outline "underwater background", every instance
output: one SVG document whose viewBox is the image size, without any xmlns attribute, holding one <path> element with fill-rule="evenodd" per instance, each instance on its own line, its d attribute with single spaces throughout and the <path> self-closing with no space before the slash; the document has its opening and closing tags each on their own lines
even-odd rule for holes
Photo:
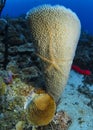
<svg viewBox="0 0 93 130">
<path fill-rule="evenodd" d="M 3 10 L 2 15 L 6 16 L 7 15 L 11 17 L 16 17 L 24 14 L 30 9 L 36 6 L 44 4 L 51 4 L 53 5 L 58 4 L 66 6 L 68 8 L 72 9 L 79 17 L 82 25 L 82 29 L 88 33 L 93 35 L 93 0 L 7 0 L 6 3 L 5 8 Z"/>
<path fill-rule="evenodd" d="M 56 36 L 55 30 L 49 27 L 51 30 L 49 33 L 49 43 L 48 47 L 50 58 L 48 59 L 45 57 L 38 55 L 37 51 L 37 47 L 33 39 L 31 30 L 30 30 L 28 22 L 25 18 L 26 13 L 31 9 L 40 5 L 46 4 L 57 5 L 62 5 L 69 8 L 77 14 L 81 22 L 82 28 L 81 34 L 78 43 L 73 61 L 67 83 L 63 92 L 57 104 L 54 116 L 50 123 L 46 126 L 39 126 L 36 130 L 93 130 L 93 69 L 93 25 L 92 27 L 93 21 L 93 0 L 0 0 L 0 6 L 1 4 L 0 11 L 0 130 L 35 130 L 33 126 L 31 120 L 35 118 L 37 122 L 41 120 L 46 121 L 48 118 L 42 117 L 47 114 L 39 114 L 38 105 L 42 107 L 42 100 L 47 98 L 43 95 L 50 91 L 46 91 L 48 84 L 46 79 L 50 80 L 53 85 L 52 86 L 52 92 L 59 94 L 53 87 L 54 84 L 59 90 L 61 85 L 59 84 L 60 78 L 55 79 L 55 75 L 52 76 L 51 79 L 47 78 L 48 76 L 45 77 L 45 72 L 52 68 L 57 71 L 58 69 L 61 73 L 60 67 L 57 62 L 60 62 L 60 58 L 58 57 L 55 59 L 52 53 L 51 43 L 55 40 L 57 44 L 52 43 L 55 50 L 55 45 L 59 45 L 59 49 L 63 43 L 58 41 L 61 39 Z M 38 101 L 39 94 L 43 96 L 37 106 L 36 100 L 32 99 L 34 93 L 34 96 L 38 95 L 37 100 Z M 44 60 L 49 63 L 48 69 L 44 70 L 42 64 Z M 70 57 L 66 59 L 62 59 L 62 64 L 66 62 L 68 65 Z M 44 37 L 44 41 L 39 43 L 46 43 L 47 39 L 46 32 L 45 30 Z M 51 112 L 48 106 L 45 113 L 49 111 L 49 117 L 50 117 Z M 59 77 L 66 77 L 66 69 L 62 69 L 64 70 L 64 75 Z M 66 38 L 74 39 L 67 33 Z M 66 53 L 68 57 L 69 52 L 66 47 Z M 55 102 L 52 106 L 54 112 L 55 106 Z M 5 1 L 4 8 L 1 3 Z M 69 26 L 66 27 L 69 33 Z M 40 35 L 42 30 L 40 25 Z M 35 22 L 39 25 L 41 23 Z M 57 86 L 55 84 L 57 79 Z M 60 34 L 60 31 L 57 32 Z M 51 101 L 51 98 L 48 99 Z M 64 82 L 62 79 L 62 83 Z M 33 116 L 31 115 L 33 112 Z M 74 28 L 74 26 L 71 27 Z"/>
</svg>

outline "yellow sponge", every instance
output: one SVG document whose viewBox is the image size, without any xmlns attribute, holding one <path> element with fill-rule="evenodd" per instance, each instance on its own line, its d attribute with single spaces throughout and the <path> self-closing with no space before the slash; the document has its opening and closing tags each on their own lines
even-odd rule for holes
<svg viewBox="0 0 93 130">
<path fill-rule="evenodd" d="M 54 114 L 55 114 L 56 106 L 54 99 L 48 94 L 41 90 L 41 91 L 39 90 L 35 90 L 37 91 L 33 91 L 30 96 L 32 97 L 28 99 L 30 100 L 27 100 L 26 104 L 27 102 L 27 104 L 25 108 L 27 113 L 27 119 L 29 122 L 29 123 L 33 125 L 33 127 L 39 126 L 43 126 L 49 124 L 53 118 Z"/>
<path fill-rule="evenodd" d="M 79 38 L 80 34 L 81 26 L 80 22 L 76 14 L 69 9 L 66 8 L 62 6 L 56 5 L 57 6 L 46 5 L 42 5 L 31 10 L 27 13 L 26 17 L 29 22 L 32 36 L 33 36 L 33 43 L 35 44 L 37 51 L 37 55 L 41 58 L 42 68 L 43 72 L 44 70 L 46 85 L 47 91 L 53 96 L 56 102 L 57 102 L 67 82 L 71 66 L 74 56 L 76 48 Z"/>
</svg>

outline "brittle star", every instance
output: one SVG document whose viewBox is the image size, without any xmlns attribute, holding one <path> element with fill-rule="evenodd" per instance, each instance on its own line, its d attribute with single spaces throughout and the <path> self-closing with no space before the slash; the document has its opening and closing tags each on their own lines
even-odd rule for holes
<svg viewBox="0 0 93 130">
<path fill-rule="evenodd" d="M 52 41 L 52 36 L 51 32 L 53 31 L 49 31 L 49 30 L 48 28 L 49 36 L 49 41 L 50 39 L 49 44 L 49 49 L 50 59 L 47 58 L 39 54 L 37 54 L 41 59 L 50 64 L 48 68 L 46 68 L 45 72 L 48 71 L 53 67 L 58 71 L 62 73 L 62 71 L 58 64 L 59 63 L 61 63 L 63 61 L 69 61 L 67 60 L 58 59 L 54 58 L 53 52 Z M 70 61 L 71 61 L 71 60 L 70 59 Z"/>
<path fill-rule="evenodd" d="M 49 63 L 50 64 L 48 68 L 47 67 L 45 71 L 48 71 L 53 67 L 57 70 L 61 72 L 61 71 L 60 67 L 55 63 L 59 61 L 54 61 L 56 60 L 51 58 L 49 59 L 47 58 L 42 56 L 39 54 L 37 54 L 41 59 Z"/>
</svg>

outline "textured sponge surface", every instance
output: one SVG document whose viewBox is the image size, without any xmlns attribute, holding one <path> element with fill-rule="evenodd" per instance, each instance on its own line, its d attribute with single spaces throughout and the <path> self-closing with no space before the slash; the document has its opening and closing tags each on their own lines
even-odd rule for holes
<svg viewBox="0 0 93 130">
<path fill-rule="evenodd" d="M 69 9 L 66 8 L 62 6 L 57 5 L 55 6 L 48 5 L 44 5 L 33 9 L 28 12 L 26 17 L 29 22 L 32 36 L 33 36 L 33 41 L 36 47 L 37 51 L 37 55 L 41 58 L 42 66 L 45 75 L 46 85 L 47 90 L 53 97 L 57 102 L 67 82 L 68 77 L 71 66 L 74 56 L 77 44 L 79 39 L 81 26 L 80 22 L 76 14 Z"/>
</svg>

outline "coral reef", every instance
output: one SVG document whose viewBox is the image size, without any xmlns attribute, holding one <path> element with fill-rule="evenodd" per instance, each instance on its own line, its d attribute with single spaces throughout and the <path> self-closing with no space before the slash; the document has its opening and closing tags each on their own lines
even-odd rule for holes
<svg viewBox="0 0 93 130">
<path fill-rule="evenodd" d="M 0 53 L 1 57 L 0 62 L 0 83 L 1 81 L 0 88 L 1 91 L 0 96 L 0 128 L 4 130 L 8 129 L 12 130 L 19 129 L 29 130 L 32 127 L 28 120 L 26 112 L 24 110 L 24 104 L 26 103 L 28 96 L 32 89 L 32 86 L 35 86 L 36 88 L 40 87 L 41 88 L 46 89 L 45 86 L 43 75 L 41 71 L 40 59 L 35 55 L 35 49 L 31 39 L 31 35 L 30 35 L 26 20 L 23 18 L 19 17 L 18 19 L 5 19 L 1 21 L 0 26 L 2 27 L 2 31 L 0 34 Z M 8 52 L 7 54 L 8 60 L 7 64 L 5 64 L 4 59 L 5 48 L 4 44 L 5 42 L 8 43 Z M 6 27 L 5 27 L 8 22 L 7 34 L 8 32 L 7 36 L 8 40 L 5 41 L 6 36 L 5 33 Z M 20 34 L 23 38 L 24 36 L 24 40 L 21 39 Z M 4 70 L 4 66 L 6 66 L 6 71 Z M 50 124 L 49 127 L 51 128 Z M 48 129 L 47 126 L 46 129 Z"/>
<path fill-rule="evenodd" d="M 1 21 L 0 24 L 0 28 L 2 28 L 2 30 L 0 30 L 0 130 L 15 130 L 17 126 L 17 128 L 23 128 L 23 130 L 28 130 L 32 129 L 32 127 L 28 122 L 26 117 L 26 113 L 24 111 L 24 102 L 32 87 L 30 86 L 35 86 L 36 88 L 40 87 L 46 90 L 45 85 L 44 76 L 41 70 L 42 67 L 40 62 L 40 58 L 35 55 L 36 52 L 34 44 L 32 43 L 32 39 L 28 25 L 27 21 L 22 17 L 18 17 L 20 18 L 13 19 L 5 18 L 7 19 Z M 90 90 L 93 89 L 90 85 L 93 84 L 93 36 L 86 33 L 87 32 L 82 32 L 77 48 L 75 57 L 74 58 L 74 65 L 78 65 L 79 67 L 83 69 L 87 69 L 91 71 L 91 75 L 89 76 L 84 76 L 83 83 L 84 81 L 84 86 L 78 86 L 79 96 L 83 95 L 87 97 L 89 100 L 87 105 L 85 99 L 84 101 L 84 105 L 85 103 L 88 107 L 90 109 L 88 110 L 93 109 L 93 91 Z M 54 117 L 62 114 L 62 117 L 59 121 L 59 117 L 57 123 L 58 121 L 61 123 L 55 124 L 52 119 L 52 122 L 47 126 L 39 127 L 36 129 L 41 130 L 49 130 L 53 129 L 58 130 L 67 130 L 69 125 L 70 125 L 71 121 L 68 116 L 61 113 L 57 112 L 55 116 Z M 8 27 L 8 30 L 8 58 L 8 62 L 6 65 L 6 69 L 7 71 L 4 70 L 4 58 L 5 48 L 4 44 L 5 34 L 5 27 L 8 22 L 8 25 L 12 27 L 11 31 Z M 16 42 L 16 39 L 20 39 L 17 41 L 20 41 L 21 39 L 20 35 L 24 37 L 24 39 L 21 43 Z M 76 87 L 72 85 L 71 92 L 67 93 L 69 96 L 69 94 L 73 96 L 73 88 Z M 73 106 L 79 107 L 79 102 L 75 100 L 73 101 L 75 102 Z M 11 79 L 11 75 L 10 71 L 11 72 L 13 77 L 12 82 L 7 82 L 7 83 L 4 81 Z M 82 122 L 83 118 L 82 120 L 79 116 L 79 122 L 82 123 L 82 127 L 84 125 Z M 13 43 L 11 43 L 11 38 L 13 39 Z M 65 94 L 64 101 L 67 97 L 68 98 Z M 68 107 L 68 103 L 64 104 Z M 11 34 L 16 34 L 15 33 L 19 35 L 13 35 Z M 71 109 L 72 110 L 73 109 L 69 107 L 69 109 Z M 75 115 L 73 110 L 73 115 Z M 60 121 L 63 120 L 63 122 Z M 63 98 L 62 101 L 63 103 Z M 60 106 L 60 101 L 59 104 Z M 72 122 L 73 124 L 73 119 Z"/>
<path fill-rule="evenodd" d="M 81 27 L 80 22 L 78 18 L 75 13 L 74 13 L 69 9 L 64 8 L 66 7 L 60 6 L 54 6 L 48 5 L 44 5 L 33 9 L 28 12 L 26 17 L 29 23 L 29 25 L 33 39 L 33 43 L 34 43 L 37 50 L 37 54 L 41 59 L 43 71 L 45 72 L 44 74 L 47 91 L 53 96 L 56 102 L 57 102 L 66 84 L 71 66 L 74 56 L 76 48 L 80 34 L 80 29 Z"/>
</svg>

